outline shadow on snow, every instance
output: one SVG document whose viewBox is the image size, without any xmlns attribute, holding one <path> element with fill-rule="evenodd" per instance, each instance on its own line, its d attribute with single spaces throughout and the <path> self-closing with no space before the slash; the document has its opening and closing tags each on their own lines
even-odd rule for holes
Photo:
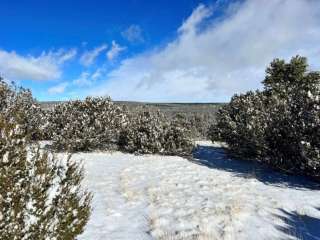
<svg viewBox="0 0 320 240">
<path fill-rule="evenodd" d="M 297 239 L 310 240 L 320 240 L 320 219 L 305 215 L 298 214 L 297 212 L 289 212 L 279 208 L 280 214 L 275 215 L 275 216 L 280 218 L 283 222 L 286 225 L 282 226 L 277 226 L 277 229 L 289 236 L 296 237 Z"/>
<path fill-rule="evenodd" d="M 257 162 L 229 158 L 223 148 L 207 146 L 198 146 L 194 152 L 192 162 L 214 169 L 231 172 L 236 176 L 246 178 L 254 178 L 265 184 L 283 188 L 293 188 L 301 190 L 320 190 L 320 184 L 306 177 L 289 175 L 272 169 L 267 166 Z M 283 209 L 278 209 L 280 213 L 274 216 L 281 218 L 283 224 L 276 226 L 277 229 L 292 239 L 291 237 L 298 239 L 309 240 L 320 240 L 320 219 L 310 216 L 299 214 L 296 212 L 289 212 Z M 320 208 L 316 210 L 320 211 Z"/>
<path fill-rule="evenodd" d="M 249 161 L 234 159 L 229 158 L 226 154 L 223 148 L 214 147 L 210 146 L 198 146 L 194 152 L 192 162 L 209 167 L 209 168 L 218 169 L 225 171 L 231 172 L 237 176 L 247 178 L 254 178 L 264 183 L 280 187 L 287 187 L 300 189 L 313 190 L 320 190 L 320 184 L 305 177 L 301 176 L 295 176 L 276 171 L 258 162 L 253 161 Z"/>
</svg>

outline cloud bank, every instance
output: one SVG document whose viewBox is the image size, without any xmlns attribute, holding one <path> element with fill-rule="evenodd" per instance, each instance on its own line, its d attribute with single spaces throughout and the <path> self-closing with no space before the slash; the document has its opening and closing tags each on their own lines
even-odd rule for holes
<svg viewBox="0 0 320 240">
<path fill-rule="evenodd" d="M 75 57 L 77 53 L 77 49 L 73 49 L 67 50 L 61 49 L 57 51 L 42 52 L 41 55 L 36 57 L 32 56 L 24 56 L 20 55 L 13 51 L 12 52 L 8 52 L 4 50 L 0 50 L 0 73 L 6 78 L 13 80 L 35 80 L 42 81 L 56 79 L 60 77 L 62 73 L 61 67 L 65 62 L 69 61 Z"/>
<path fill-rule="evenodd" d="M 312 67 L 319 66 L 320 46 L 320 1 L 312 0 L 247 0 L 247 1 L 230 4 L 218 18 L 214 14 L 222 10 L 219 5 L 209 6 L 199 5 L 183 23 L 177 31 L 177 38 L 163 48 L 154 50 L 122 61 L 119 67 L 110 72 L 105 77 L 105 81 L 97 87 L 90 90 L 90 95 L 108 95 L 117 100 L 166 101 L 194 101 L 198 102 L 213 101 L 227 101 L 233 93 L 259 88 L 264 75 L 265 66 L 275 57 L 288 59 L 292 56 L 299 54 L 308 57 Z"/>
</svg>

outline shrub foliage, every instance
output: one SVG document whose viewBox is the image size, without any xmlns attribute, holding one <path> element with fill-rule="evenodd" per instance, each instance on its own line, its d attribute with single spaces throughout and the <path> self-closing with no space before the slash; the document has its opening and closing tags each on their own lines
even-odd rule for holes
<svg viewBox="0 0 320 240">
<path fill-rule="evenodd" d="M 212 124 L 213 121 L 215 121 L 215 114 L 214 112 L 208 113 L 203 112 L 200 112 L 196 113 L 177 113 L 172 116 L 169 116 L 169 119 L 172 120 L 181 122 L 183 126 L 189 130 L 193 139 L 200 140 L 208 140 L 209 138 L 208 134 L 208 130 Z"/>
<path fill-rule="evenodd" d="M 22 88 L 18 88 L 13 84 L 8 84 L 0 78 L 0 204 L 0 239 L 26 240 L 41 239 L 62 239 L 73 240 L 82 232 L 90 214 L 91 195 L 85 191 L 81 190 L 81 183 L 83 176 L 81 168 L 69 159 L 64 162 L 59 162 L 50 152 L 46 152 L 36 145 L 34 141 L 46 138 L 45 129 L 47 123 L 45 113 L 33 98 L 30 91 Z"/>
<path fill-rule="evenodd" d="M 69 101 L 55 106 L 48 114 L 48 131 L 52 137 L 54 147 L 59 150 L 80 151 L 87 151 L 95 149 L 110 149 L 117 145 L 119 137 L 120 131 L 125 125 L 127 121 L 127 117 L 121 107 L 117 106 L 108 98 L 88 98 L 83 101 Z"/>
<path fill-rule="evenodd" d="M 130 112 L 125 108 L 113 103 L 110 98 L 93 97 L 89 97 L 84 100 L 68 101 L 55 105 L 52 109 L 46 110 L 41 109 L 39 104 L 34 100 L 30 91 L 22 88 L 18 88 L 11 84 L 11 85 L 0 79 L 0 111 L 5 120 L 9 123 L 17 123 L 26 136 L 35 141 L 42 140 L 52 140 L 52 146 L 54 150 L 75 152 L 80 151 L 103 150 L 113 150 L 118 149 L 135 153 L 155 153 L 175 155 L 190 154 L 193 146 L 191 139 L 196 135 L 198 136 L 204 133 L 201 119 L 195 118 L 190 119 L 180 116 L 168 118 L 159 112 L 149 108 L 144 108 L 140 111 Z M 202 132 L 192 127 L 193 123 L 197 123 Z"/>
<path fill-rule="evenodd" d="M 184 122 L 177 119 L 169 121 L 163 114 L 158 111 L 153 111 L 147 108 L 143 108 L 129 116 L 129 125 L 121 131 L 119 144 L 121 149 L 131 152 L 140 153 L 151 153 L 170 154 L 168 155 L 176 154 L 181 155 L 191 153 L 192 147 L 193 145 L 190 136 L 190 132 L 186 126 L 184 126 Z"/>
<path fill-rule="evenodd" d="M 43 239 L 61 239 L 71 240 L 81 233 L 88 220 L 90 213 L 90 208 L 91 194 L 81 190 L 80 185 L 82 178 L 82 169 L 68 159 L 66 164 L 61 164 L 50 154 L 39 149 L 39 147 L 32 147 L 28 142 L 24 132 L 19 126 L 13 123 L 9 125 L 4 119 L 0 119 L 0 239 L 24 240 Z"/>
<path fill-rule="evenodd" d="M 37 140 L 45 138 L 44 131 L 43 132 L 46 122 L 46 118 L 45 111 L 43 111 L 38 103 L 34 100 L 30 91 L 26 89 L 17 87 L 13 84 L 7 84 L 0 76 L 0 113 L 2 117 L 8 122 L 18 123 L 21 130 L 33 140 Z"/>
<path fill-rule="evenodd" d="M 48 114 L 48 118 L 47 130 L 53 141 L 53 147 L 57 150 L 79 151 L 102 150 L 113 150 L 117 149 L 133 153 L 148 153 L 171 154 L 169 155 L 191 153 L 192 147 L 190 125 L 187 121 L 182 118 L 169 119 L 159 112 L 149 108 L 143 108 L 137 111 L 130 112 L 125 108 L 115 104 L 108 98 L 87 98 L 83 101 L 71 101 L 56 105 Z"/>
<path fill-rule="evenodd" d="M 264 91 L 248 92 L 244 94 L 233 96 L 230 103 L 222 108 L 217 115 L 217 122 L 210 128 L 210 136 L 213 141 L 223 141 L 227 143 L 234 154 L 254 159 L 258 159 L 281 169 L 292 172 L 294 171 L 318 177 L 320 176 L 320 73 L 308 71 L 307 59 L 296 55 L 288 64 L 283 60 L 275 59 L 266 70 L 266 76 L 263 82 L 264 86 Z"/>
</svg>

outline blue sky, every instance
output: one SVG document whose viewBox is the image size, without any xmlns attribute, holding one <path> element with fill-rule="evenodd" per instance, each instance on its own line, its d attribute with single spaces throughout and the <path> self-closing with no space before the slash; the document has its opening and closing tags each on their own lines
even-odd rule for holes
<svg viewBox="0 0 320 240">
<path fill-rule="evenodd" d="M 0 74 L 6 79 L 17 83 L 32 90 L 35 97 L 40 100 L 60 100 L 109 95 L 116 100 L 127 100 L 161 102 L 205 102 L 228 101 L 233 93 L 259 88 L 267 64 L 275 57 L 288 59 L 298 53 L 308 57 L 311 68 L 319 67 L 320 42 L 320 2 L 315 0 L 239 0 L 229 1 L 225 0 L 211 1 L 182 0 L 172 1 L 167 0 L 155 1 L 140 0 L 114 1 L 90 0 L 67 1 L 31 0 L 27 1 L 1 0 L 0 5 L 1 12 L 0 23 L 1 34 L 0 43 Z"/>
</svg>

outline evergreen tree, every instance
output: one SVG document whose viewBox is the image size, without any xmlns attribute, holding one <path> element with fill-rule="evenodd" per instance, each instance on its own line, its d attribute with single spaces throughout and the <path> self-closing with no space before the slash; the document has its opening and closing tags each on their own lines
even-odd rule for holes
<svg viewBox="0 0 320 240">
<path fill-rule="evenodd" d="M 309 72 L 306 58 L 295 56 L 288 64 L 283 60 L 275 59 L 266 70 L 266 76 L 263 82 L 265 89 L 261 92 L 257 91 L 233 96 L 230 103 L 219 111 L 217 118 L 217 123 L 211 127 L 210 132 L 212 140 L 217 140 L 224 141 L 229 144 L 230 148 L 235 154 L 260 160 L 282 169 L 293 172 L 299 172 L 318 177 L 320 176 L 320 72 Z"/>
</svg>

